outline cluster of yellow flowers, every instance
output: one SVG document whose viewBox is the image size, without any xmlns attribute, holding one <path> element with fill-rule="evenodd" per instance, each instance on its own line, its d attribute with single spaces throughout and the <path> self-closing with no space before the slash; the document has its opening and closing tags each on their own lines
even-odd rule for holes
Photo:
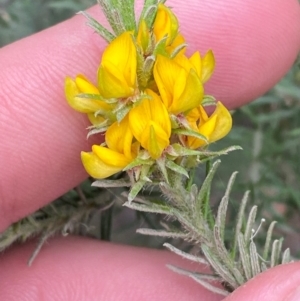
<svg viewBox="0 0 300 301">
<path fill-rule="evenodd" d="M 85 76 L 81 75 L 76 76 L 75 80 L 67 76 L 65 83 L 65 91 L 67 100 L 71 107 L 80 112 L 86 113 L 93 126 L 92 133 L 105 133 L 105 142 L 100 145 L 93 145 L 92 152 L 82 152 L 81 156 L 83 164 L 86 170 L 92 177 L 100 179 L 105 178 L 127 168 L 139 156 L 153 163 L 165 156 L 171 156 L 174 161 L 177 155 L 172 150 L 172 146 L 176 145 L 193 150 L 203 147 L 223 137 L 230 131 L 232 122 L 230 113 L 220 102 L 216 102 L 216 106 L 214 111 L 209 117 L 204 108 L 205 99 L 212 99 L 205 96 L 203 85 L 210 77 L 214 69 L 215 63 L 212 51 L 208 51 L 202 58 L 198 51 L 188 58 L 185 54 L 186 45 L 183 37 L 179 32 L 178 20 L 172 11 L 163 4 L 158 4 L 156 16 L 150 29 L 144 20 L 140 20 L 137 32 L 125 31 L 114 39 L 107 47 L 103 53 L 97 76 L 98 80 L 97 85 L 92 84 Z"/>
</svg>

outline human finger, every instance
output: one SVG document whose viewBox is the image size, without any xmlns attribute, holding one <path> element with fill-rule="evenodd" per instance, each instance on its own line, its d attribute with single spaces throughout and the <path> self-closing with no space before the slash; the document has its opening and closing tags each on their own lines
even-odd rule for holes
<svg viewBox="0 0 300 301">
<path fill-rule="evenodd" d="M 27 260 L 35 246 L 32 242 L 14 247 L 8 252 L 0 255 L 0 300 L 14 301 L 25 300 L 35 301 L 66 300 L 78 301 L 93 300 L 117 301 L 154 300 L 170 301 L 183 300 L 200 300 L 215 301 L 222 300 L 221 296 L 211 293 L 189 278 L 175 273 L 168 269 L 165 265 L 171 264 L 184 266 L 196 270 L 195 265 L 188 264 L 177 256 L 165 251 L 117 245 L 79 237 L 49 239 L 30 268 L 26 264 Z M 206 273 L 208 268 L 202 267 Z"/>
<path fill-rule="evenodd" d="M 300 263 L 298 262 L 277 266 L 274 268 L 268 270 L 263 273 L 258 275 L 254 278 L 249 281 L 244 285 L 240 287 L 224 300 L 229 301 L 241 301 L 239 300 L 248 301 L 257 300 L 266 301 L 270 300 L 275 301 L 296 301 L 300 300 Z"/>
</svg>

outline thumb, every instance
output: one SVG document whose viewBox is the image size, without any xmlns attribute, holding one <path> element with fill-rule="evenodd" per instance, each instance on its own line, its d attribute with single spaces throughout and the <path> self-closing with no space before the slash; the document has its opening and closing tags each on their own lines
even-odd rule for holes
<svg viewBox="0 0 300 301">
<path fill-rule="evenodd" d="M 255 300 L 266 301 L 272 300 L 273 301 L 300 301 L 300 262 L 295 262 L 297 263 L 292 263 L 278 266 L 260 274 L 236 290 L 228 297 L 223 301 L 251 301 Z"/>
</svg>

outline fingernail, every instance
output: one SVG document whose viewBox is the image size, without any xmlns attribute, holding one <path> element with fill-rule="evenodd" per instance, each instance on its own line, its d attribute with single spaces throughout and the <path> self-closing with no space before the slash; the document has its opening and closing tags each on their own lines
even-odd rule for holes
<svg viewBox="0 0 300 301">
<path fill-rule="evenodd" d="M 300 301 L 300 286 L 299 286 L 289 294 L 288 295 L 283 301 Z"/>
</svg>

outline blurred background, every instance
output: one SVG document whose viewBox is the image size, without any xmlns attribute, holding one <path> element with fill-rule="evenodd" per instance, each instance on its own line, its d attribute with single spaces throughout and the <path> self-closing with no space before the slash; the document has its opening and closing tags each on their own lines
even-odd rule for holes
<svg viewBox="0 0 300 301">
<path fill-rule="evenodd" d="M 284 247 L 290 246 L 293 255 L 299 256 L 300 244 L 300 207 L 300 70 L 296 62 L 285 78 L 263 96 L 251 103 L 233 112 L 234 126 L 229 136 L 212 147 L 218 149 L 231 145 L 239 145 L 243 147 L 244 151 L 237 151 L 223 158 L 221 166 L 214 181 L 214 188 L 212 192 L 213 202 L 217 205 L 224 192 L 230 174 L 237 168 L 239 172 L 230 202 L 231 206 L 228 213 L 228 224 L 233 223 L 241 197 L 246 189 L 251 191 L 251 203 L 259 206 L 259 217 L 267 218 L 266 226 L 273 220 L 278 220 L 276 234 L 285 236 Z M 96 0 L 0 0 L 0 47 L 62 21 L 72 16 L 77 12 L 95 4 Z M 160 248 L 165 240 L 140 235 L 135 233 L 136 229 L 140 227 L 147 227 L 156 228 L 160 217 L 142 213 L 138 213 L 121 206 L 121 201 L 116 200 L 114 207 L 103 213 L 93 216 L 93 227 L 84 234 L 121 243 L 151 247 Z M 61 202 L 75 201 L 84 198 L 108 198 L 107 192 L 90 187 L 92 180 L 89 179 L 60 198 Z"/>
</svg>

